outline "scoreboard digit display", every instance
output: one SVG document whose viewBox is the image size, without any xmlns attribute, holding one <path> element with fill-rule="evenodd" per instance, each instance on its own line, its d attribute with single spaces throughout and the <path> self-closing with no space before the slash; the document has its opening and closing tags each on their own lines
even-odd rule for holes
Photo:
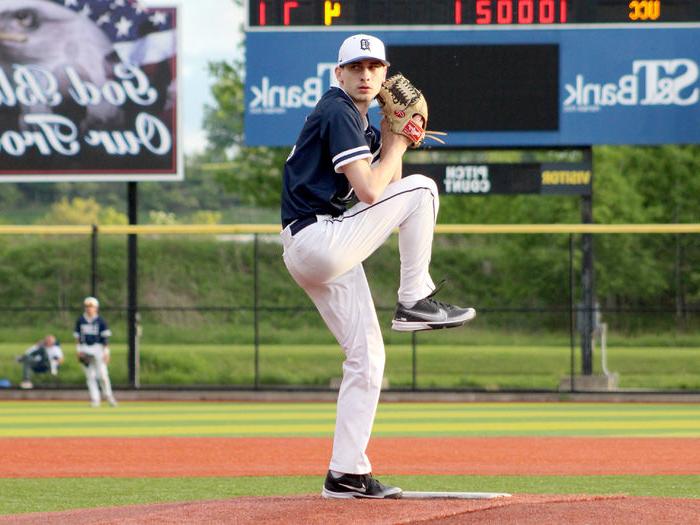
<svg viewBox="0 0 700 525">
<path fill-rule="evenodd" d="M 430 106 L 430 129 L 448 131 L 447 144 L 430 147 L 529 147 L 587 146 L 598 144 L 639 144 L 700 143 L 700 16 L 700 0 L 396 0 L 392 1 L 336 0 L 249 0 L 247 4 L 245 141 L 250 145 L 280 146 L 293 144 L 304 120 L 327 89 L 336 84 L 335 71 L 338 47 L 345 37 L 358 33 L 370 33 L 385 41 L 391 72 L 402 72 L 425 94 Z M 369 119 L 377 126 L 380 113 L 373 108 Z"/>
<path fill-rule="evenodd" d="M 456 0 L 444 1 L 422 0 L 390 0 L 386 1 L 366 0 L 274 0 L 252 0 L 248 3 L 247 18 L 249 28 L 279 27 L 379 26 L 406 25 L 410 26 L 431 25 L 455 26 L 468 25 L 479 25 L 483 26 L 506 25 L 559 24 L 563 25 L 662 22 L 689 22 L 698 21 L 700 14 L 700 3 L 695 0 L 480 0 Z"/>
</svg>

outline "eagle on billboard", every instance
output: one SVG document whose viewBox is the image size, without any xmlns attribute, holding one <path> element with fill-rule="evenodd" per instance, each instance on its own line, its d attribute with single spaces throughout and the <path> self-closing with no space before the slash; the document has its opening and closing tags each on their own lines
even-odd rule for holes
<svg viewBox="0 0 700 525">
<path fill-rule="evenodd" d="M 0 0 L 0 180 L 67 180 L 140 180 L 144 178 L 179 178 L 177 114 L 177 12 L 175 8 L 146 8 L 132 0 Z"/>
</svg>

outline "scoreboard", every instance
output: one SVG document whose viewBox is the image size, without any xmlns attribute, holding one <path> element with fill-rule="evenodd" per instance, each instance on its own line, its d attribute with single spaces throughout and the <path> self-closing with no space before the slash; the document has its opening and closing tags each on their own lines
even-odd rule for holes
<svg viewBox="0 0 700 525">
<path fill-rule="evenodd" d="M 391 72 L 402 72 L 424 92 L 430 106 L 429 129 L 448 131 L 447 145 L 430 147 L 529 147 L 586 146 L 598 144 L 641 144 L 700 143 L 700 0 L 510 0 L 388 1 L 298 0 L 292 1 L 248 0 L 247 7 L 245 113 L 245 140 L 248 145 L 284 146 L 293 144 L 304 120 L 327 89 L 336 84 L 334 72 L 339 44 L 352 33 L 370 33 L 385 41 Z M 376 126 L 380 117 L 376 107 L 370 113 L 370 119 Z"/>
<path fill-rule="evenodd" d="M 448 1 L 418 0 L 392 0 L 386 1 L 364 0 L 351 1 L 307 0 L 252 0 L 248 3 L 247 16 L 249 28 L 354 26 L 439 25 L 449 26 L 476 25 L 484 26 L 505 25 L 559 24 L 566 25 L 582 24 L 644 22 L 687 22 L 698 21 L 700 13 L 700 3 L 695 0 L 481 0 L 454 0 Z"/>
</svg>

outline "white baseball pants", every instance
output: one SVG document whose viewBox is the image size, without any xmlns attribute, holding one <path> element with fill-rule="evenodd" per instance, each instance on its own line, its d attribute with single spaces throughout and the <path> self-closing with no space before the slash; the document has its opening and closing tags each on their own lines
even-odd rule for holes
<svg viewBox="0 0 700 525">
<path fill-rule="evenodd" d="M 371 473 L 372 467 L 366 452 L 376 412 L 383 377 L 385 354 L 382 335 L 362 262 L 384 243 L 395 228 L 399 227 L 399 246 L 401 267 L 398 300 L 402 302 L 414 302 L 428 296 L 435 288 L 429 272 L 434 227 L 439 207 L 438 190 L 433 180 L 421 175 L 411 175 L 389 185 L 380 199 L 372 205 L 358 203 L 339 217 L 318 216 L 318 221 L 292 236 L 289 226 L 283 230 L 284 261 L 291 275 L 313 301 L 325 322 L 343 349 L 346 358 L 343 364 L 343 378 L 338 397 L 335 433 L 330 469 L 338 472 L 360 474 Z"/>
<path fill-rule="evenodd" d="M 92 405 L 97 407 L 100 403 L 100 386 L 105 398 L 110 402 L 114 402 L 114 398 L 112 390 L 107 366 L 104 361 L 104 348 L 102 344 L 97 344 L 93 345 L 80 345 L 77 351 L 84 353 L 93 357 L 87 366 L 83 366 L 86 377 L 86 381 Z"/>
</svg>

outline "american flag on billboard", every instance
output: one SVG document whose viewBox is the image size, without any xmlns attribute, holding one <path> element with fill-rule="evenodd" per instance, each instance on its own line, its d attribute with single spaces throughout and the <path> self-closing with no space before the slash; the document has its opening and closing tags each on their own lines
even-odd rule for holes
<svg viewBox="0 0 700 525">
<path fill-rule="evenodd" d="M 0 0 L 0 182 L 55 180 L 176 180 L 182 178 L 182 152 L 179 146 L 177 94 L 177 7 L 146 8 L 135 0 Z"/>
<path fill-rule="evenodd" d="M 175 15 L 172 9 L 146 8 L 134 0 L 50 0 L 53 2 L 77 12 L 91 19 L 111 40 L 121 60 L 140 65 L 160 62 L 174 56 L 176 52 Z"/>
</svg>

